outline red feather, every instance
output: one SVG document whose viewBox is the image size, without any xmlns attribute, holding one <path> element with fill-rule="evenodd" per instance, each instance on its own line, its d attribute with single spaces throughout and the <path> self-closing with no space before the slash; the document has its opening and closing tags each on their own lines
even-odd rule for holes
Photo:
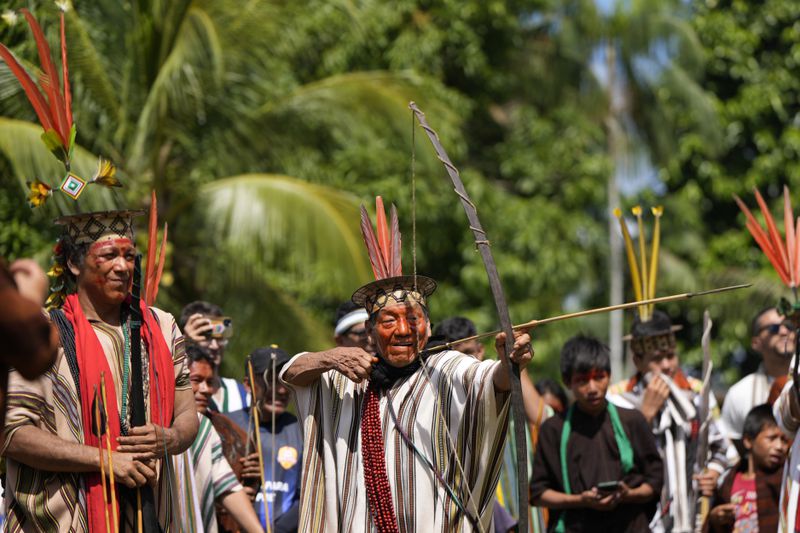
<svg viewBox="0 0 800 533">
<path fill-rule="evenodd" d="M 148 297 L 147 305 L 150 306 L 154 304 L 157 297 L 165 263 L 166 255 L 166 249 L 168 233 L 168 224 L 165 222 L 162 240 L 161 242 L 157 269 L 154 275 L 150 281 L 150 286 L 151 288 Z"/>
<path fill-rule="evenodd" d="M 376 229 L 378 242 L 383 258 L 383 263 L 386 267 L 388 276 L 392 275 L 390 270 L 391 264 L 391 258 L 390 254 L 391 244 L 384 206 L 381 196 L 376 196 Z"/>
<path fill-rule="evenodd" d="M 765 219 L 768 230 L 768 232 L 777 256 L 783 266 L 783 270 L 788 280 L 788 261 L 784 244 L 773 218 L 766 203 L 758 190 L 754 189 L 757 201 Z"/>
<path fill-rule="evenodd" d="M 746 226 L 753 238 L 764 253 L 769 261 L 784 283 L 789 284 L 789 278 L 788 273 L 784 271 L 782 262 L 769 238 L 750 210 L 738 196 L 734 195 L 733 198 L 747 218 Z"/>
<path fill-rule="evenodd" d="M 798 217 L 796 222 L 795 233 L 796 242 L 795 245 L 795 270 L 796 268 L 795 277 L 796 281 L 800 280 L 800 245 L 798 245 L 797 240 L 798 236 L 800 236 L 800 217 Z"/>
<path fill-rule="evenodd" d="M 44 130 L 54 129 L 53 119 L 50 115 L 50 110 L 39 88 L 25 70 L 18 62 L 11 53 L 4 45 L 0 44 L 0 55 L 6 63 L 21 85 L 35 111 L 40 122 Z"/>
<path fill-rule="evenodd" d="M 767 248 L 769 242 L 764 240 L 763 230 L 759 233 L 753 226 L 749 220 L 746 224 L 747 229 L 750 231 L 774 268 L 783 282 L 788 286 L 789 284 L 789 278 L 787 274 L 784 270 L 780 259 L 776 256 L 772 250 Z M 759 226 L 757 229 L 762 230 Z M 758 233 L 759 237 L 755 237 Z"/>
<path fill-rule="evenodd" d="M 21 9 L 23 14 L 28 22 L 36 42 L 38 51 L 44 74 L 40 79 L 40 83 L 48 96 L 49 104 L 56 131 L 60 136 L 64 146 L 68 146 L 69 138 L 69 131 L 64 104 L 59 88 L 59 78 L 52 59 L 49 46 L 39 24 L 28 9 Z"/>
<path fill-rule="evenodd" d="M 788 187 L 784 185 L 784 223 L 785 229 L 789 276 L 792 288 L 797 286 L 797 280 L 795 264 L 796 258 L 796 242 L 793 212 L 790 199 Z"/>
<path fill-rule="evenodd" d="M 156 268 L 155 264 L 157 241 L 157 232 L 158 228 L 157 215 L 157 200 L 155 190 L 151 191 L 151 205 L 149 214 L 148 233 L 146 267 L 144 287 L 145 301 L 149 301 L 152 290 L 151 286 L 155 273 Z"/>
<path fill-rule="evenodd" d="M 782 280 L 788 285 L 788 273 L 784 271 L 782 262 L 772 243 L 769 238 L 755 218 L 750 210 L 738 196 L 734 195 L 735 201 L 746 217 L 746 226 L 756 242 L 762 250 L 769 260 Z"/>
<path fill-rule="evenodd" d="M 390 264 L 390 272 L 392 276 L 402 276 L 401 249 L 401 235 L 399 229 L 399 222 L 396 207 L 392 203 L 390 214 L 391 247 L 390 254 L 391 259 Z"/>
<path fill-rule="evenodd" d="M 72 111 L 71 106 L 72 102 L 71 89 L 69 79 L 68 70 L 67 51 L 65 33 L 65 17 L 63 11 L 60 16 L 61 51 L 62 69 L 62 76 L 64 91 L 64 105 L 66 113 L 68 142 L 71 134 L 71 130 L 73 123 Z M 70 146 L 67 146 L 67 150 L 69 150 Z"/>
<path fill-rule="evenodd" d="M 390 277 L 387 273 L 387 269 L 383 262 L 383 254 L 382 254 L 370 220 L 367 212 L 363 204 L 361 207 L 361 228 L 362 236 L 366 245 L 370 261 L 375 279 L 378 280 Z"/>
</svg>

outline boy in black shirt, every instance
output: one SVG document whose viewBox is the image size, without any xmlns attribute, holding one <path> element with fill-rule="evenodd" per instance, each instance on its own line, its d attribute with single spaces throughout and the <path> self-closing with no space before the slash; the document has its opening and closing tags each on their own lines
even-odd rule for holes
<svg viewBox="0 0 800 533">
<path fill-rule="evenodd" d="M 563 381 L 574 395 L 575 403 L 564 416 L 551 417 L 542 426 L 535 457 L 531 485 L 531 504 L 551 509 L 547 531 L 566 532 L 647 531 L 661 490 L 663 475 L 663 468 L 653 435 L 643 416 L 637 411 L 616 407 L 606 401 L 606 392 L 609 384 L 610 362 L 608 347 L 595 339 L 577 335 L 565 344 L 561 353 L 561 370 Z"/>
</svg>

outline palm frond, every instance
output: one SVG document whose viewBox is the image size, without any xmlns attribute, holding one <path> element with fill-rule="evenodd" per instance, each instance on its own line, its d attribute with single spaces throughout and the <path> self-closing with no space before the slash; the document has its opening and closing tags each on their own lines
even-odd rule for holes
<svg viewBox="0 0 800 533">
<path fill-rule="evenodd" d="M 330 280 L 320 290 L 331 296 L 348 297 L 357 287 L 371 279 L 369 267 L 359 232 L 359 212 L 357 199 L 339 191 L 286 176 L 266 174 L 250 174 L 221 179 L 203 186 L 198 194 L 207 222 L 210 241 L 218 244 L 213 249 L 214 254 L 225 253 L 231 259 L 226 274 L 235 283 L 246 283 L 268 269 L 284 269 L 295 276 L 313 282 L 314 276 Z"/>
<path fill-rule="evenodd" d="M 458 128 L 464 118 L 459 113 L 466 113 L 466 106 L 459 96 L 433 80 L 410 71 L 395 72 L 381 71 L 369 71 L 335 75 L 296 88 L 284 96 L 267 102 L 259 111 L 257 115 L 261 121 L 269 124 L 287 120 L 287 116 L 300 123 L 320 125 L 330 130 L 335 138 L 344 145 L 363 139 L 377 138 L 388 139 L 410 151 L 410 140 L 411 116 L 407 104 L 412 100 L 417 101 L 431 120 L 436 123 L 441 136 L 455 143 L 461 138 Z M 422 164 L 438 164 L 432 150 L 420 149 L 419 154 Z M 461 143 L 447 147 L 454 157 L 463 152 L 465 147 Z"/>
<path fill-rule="evenodd" d="M 106 119 L 115 122 L 120 120 L 120 103 L 118 95 L 121 87 L 115 87 L 113 79 L 109 72 L 106 58 L 101 55 L 95 46 L 95 42 L 86 27 L 86 23 L 74 9 L 66 11 L 66 32 L 71 74 L 80 79 L 82 89 L 90 95 L 94 105 L 100 108 Z M 86 120 L 90 118 L 86 113 L 82 113 L 79 118 Z M 89 106 L 84 106 L 80 111 L 89 110 Z"/>
<path fill-rule="evenodd" d="M 217 89 L 222 81 L 223 67 L 223 53 L 219 40 L 218 29 L 210 14 L 195 5 L 188 9 L 166 58 L 159 67 L 157 76 L 148 94 L 136 125 L 129 157 L 131 168 L 136 169 L 147 165 L 146 157 L 150 154 L 150 143 L 164 127 L 166 117 L 174 117 L 177 124 L 184 118 L 188 128 L 195 128 L 197 121 L 203 122 L 204 118 L 207 92 Z"/>
</svg>

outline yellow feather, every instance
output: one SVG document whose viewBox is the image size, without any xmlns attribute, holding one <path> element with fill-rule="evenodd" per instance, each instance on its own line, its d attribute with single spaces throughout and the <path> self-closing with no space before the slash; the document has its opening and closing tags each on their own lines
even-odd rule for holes
<svg viewBox="0 0 800 533">
<path fill-rule="evenodd" d="M 115 176 L 116 168 L 112 162 L 100 156 L 98 163 L 98 169 L 90 182 L 109 187 L 122 187 L 121 183 Z"/>
<path fill-rule="evenodd" d="M 651 207 L 651 211 L 655 218 L 651 248 L 649 282 L 649 290 L 650 298 L 655 298 L 656 286 L 659 258 L 660 236 L 660 218 L 663 213 L 663 206 Z M 649 315 L 652 315 L 654 305 L 649 305 Z"/>
<path fill-rule="evenodd" d="M 637 219 L 639 235 L 638 237 L 641 266 L 641 270 L 642 277 L 641 281 L 643 298 L 648 299 L 652 298 L 649 292 L 648 279 L 648 274 L 644 227 L 642 217 L 642 208 L 639 206 L 635 206 L 632 210 Z M 643 321 L 649 320 L 649 307 L 645 306 L 640 311 L 640 316 Z"/>
<path fill-rule="evenodd" d="M 614 215 L 618 218 L 624 239 L 625 248 L 633 285 L 636 300 L 643 300 L 641 279 L 639 268 L 636 260 L 634 246 L 624 218 L 620 209 L 616 208 L 614 211 Z"/>
</svg>

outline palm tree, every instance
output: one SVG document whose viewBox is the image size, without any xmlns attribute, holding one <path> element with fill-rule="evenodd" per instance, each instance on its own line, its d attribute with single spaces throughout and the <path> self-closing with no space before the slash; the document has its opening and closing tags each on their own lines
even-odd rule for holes
<svg viewBox="0 0 800 533">
<path fill-rule="evenodd" d="M 702 90 L 695 80 L 702 64 L 702 48 L 687 19 L 683 3 L 645 0 L 629 3 L 615 2 L 609 6 L 590 0 L 567 1 L 536 31 L 530 45 L 537 61 L 548 66 L 549 80 L 537 96 L 545 105 L 571 99 L 580 103 L 604 130 L 608 156 L 613 166 L 606 183 L 607 217 L 609 240 L 609 304 L 622 303 L 624 294 L 623 281 L 622 241 L 617 222 L 611 214 L 613 209 L 622 205 L 620 186 L 631 189 L 631 178 L 642 178 L 631 174 L 632 161 L 648 160 L 657 167 L 667 163 L 679 136 L 688 131 L 699 131 L 712 149 L 721 140 L 711 97 Z M 622 356 L 623 314 L 617 312 L 610 315 L 609 334 L 612 357 L 612 372 L 622 375 Z M 692 111 L 681 116 L 693 116 L 692 123 L 679 122 L 674 112 L 675 105 Z M 646 188 L 656 185 L 651 179 Z"/>
<path fill-rule="evenodd" d="M 216 300 L 236 319 L 238 332 L 230 351 L 240 355 L 258 345 L 276 342 L 294 351 L 326 344 L 329 330 L 310 309 L 336 304 L 369 278 L 369 267 L 359 243 L 358 198 L 325 186 L 325 164 L 315 160 L 319 153 L 350 147 L 367 138 L 386 138 L 408 154 L 408 101 L 417 94 L 451 126 L 458 120 L 436 96 L 444 91 L 437 83 L 411 72 L 360 72 L 299 80 L 292 66 L 292 42 L 303 40 L 292 32 L 297 11 L 283 2 L 204 0 L 143 1 L 128 3 L 102 0 L 66 6 L 70 71 L 74 92 L 74 112 L 79 134 L 75 166 L 89 176 L 98 154 L 114 160 L 126 184 L 124 197 L 107 192 L 93 200 L 88 192 L 81 200 L 80 209 L 142 204 L 151 189 L 157 190 L 160 218 L 169 224 L 170 256 L 162 302 L 175 309 L 193 298 Z M 53 176 L 58 164 L 45 149 L 19 87 L 4 64 L 0 66 L 0 158 L 21 184 L 35 176 Z M 56 212 L 76 208 L 58 199 L 33 216 L 43 227 Z M 31 72 L 32 50 L 12 27 L 16 53 Z M 56 7 L 41 7 L 36 14 L 47 31 L 57 30 Z M 240 372 L 236 357 L 229 358 L 227 371 Z M 421 159 L 434 163 L 427 151 Z"/>
</svg>

